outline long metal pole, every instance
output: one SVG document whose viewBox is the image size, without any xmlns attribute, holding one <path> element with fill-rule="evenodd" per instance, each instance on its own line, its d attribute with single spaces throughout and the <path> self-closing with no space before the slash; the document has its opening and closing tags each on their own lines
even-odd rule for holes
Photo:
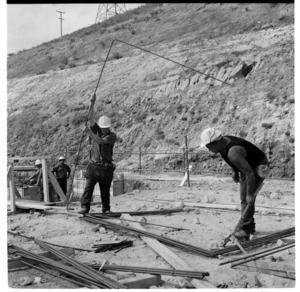
<svg viewBox="0 0 300 292">
<path fill-rule="evenodd" d="M 188 187 L 190 187 L 190 171 L 189 167 L 188 154 L 188 149 L 187 136 L 185 136 L 185 144 L 186 156 L 185 154 L 186 158 L 186 167 L 187 177 L 188 183 Z"/>
<path fill-rule="evenodd" d="M 72 175 L 70 190 L 71 192 L 67 205 L 67 210 L 68 212 L 69 205 L 72 199 L 74 192 L 72 192 L 72 190 L 73 182 L 77 164 L 78 162 L 79 153 L 81 148 L 83 138 L 85 134 L 85 131 L 83 131 L 81 135 L 80 142 L 79 146 L 78 147 L 77 153 L 75 161 L 74 169 Z M 101 78 L 106 64 L 108 59 L 109 54 L 113 45 L 114 41 L 113 40 L 110 47 L 105 60 L 98 80 L 96 86 L 94 93 L 95 95 Z M 91 108 L 92 103 L 90 103 L 87 116 L 85 123 L 85 127 L 87 126 L 88 118 L 90 114 Z"/>
<path fill-rule="evenodd" d="M 197 70 L 175 61 L 147 50 L 137 46 L 128 43 L 117 39 L 114 39 L 111 44 L 105 60 L 98 80 L 96 86 L 94 94 L 96 94 L 97 89 L 100 81 L 110 53 L 112 47 L 115 41 L 117 41 L 146 52 L 157 56 L 166 60 L 170 61 L 183 67 L 187 68 L 196 72 L 200 74 L 204 75 L 228 85 L 232 85 L 231 84 L 204 73 Z M 72 177 L 70 190 L 72 190 L 72 186 L 74 177 L 74 175 L 78 160 L 79 152 L 81 148 L 82 140 L 85 133 L 84 131 L 83 131 L 78 149 L 77 156 L 75 162 L 75 164 L 73 173 L 73 177 Z M 74 192 L 72 192 L 69 198 L 69 201 L 67 205 L 67 209 L 68 211 L 69 204 L 72 198 L 72 196 Z M 87 126 L 88 117 L 90 113 L 91 108 L 90 104 L 87 117 L 85 126 L 86 124 Z M 189 183 L 189 176 L 188 178 L 188 185 Z"/>
</svg>

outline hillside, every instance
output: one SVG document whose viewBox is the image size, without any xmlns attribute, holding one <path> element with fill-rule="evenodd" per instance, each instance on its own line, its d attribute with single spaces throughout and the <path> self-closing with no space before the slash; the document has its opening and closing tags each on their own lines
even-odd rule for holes
<svg viewBox="0 0 300 292">
<path fill-rule="evenodd" d="M 113 46 L 97 90 L 96 108 L 99 116 L 103 114 L 110 116 L 113 122 L 113 129 L 119 136 L 115 151 L 125 153 L 116 157 L 119 167 L 138 168 L 138 155 L 130 155 L 132 151 L 137 152 L 140 146 L 143 152 L 182 152 L 184 136 L 188 136 L 189 147 L 195 152 L 199 150 L 201 131 L 210 125 L 216 127 L 224 133 L 243 137 L 258 145 L 272 157 L 273 175 L 279 177 L 294 177 L 294 4 L 211 4 L 195 3 L 191 4 L 148 4 L 115 17 L 33 48 L 8 56 L 8 156 L 31 156 L 43 154 L 57 158 L 67 146 L 72 150 L 78 147 L 91 97 L 97 86 L 98 79 L 112 41 L 118 39 L 168 58 L 205 74 L 201 74 L 149 53 L 116 41 Z M 149 155 L 143 156 L 143 168 L 166 167 L 174 169 L 182 166 L 182 159 L 177 155 Z M 85 139 L 80 156 L 80 164 L 85 164 L 88 156 Z M 206 163 L 209 169 L 215 170 L 222 159 L 209 159 Z M 198 170 L 202 169 L 205 156 L 196 160 L 194 155 L 191 159 Z M 71 165 L 75 154 L 74 150 L 68 160 Z M 215 80 L 208 75 L 227 82 L 227 84 Z"/>
</svg>

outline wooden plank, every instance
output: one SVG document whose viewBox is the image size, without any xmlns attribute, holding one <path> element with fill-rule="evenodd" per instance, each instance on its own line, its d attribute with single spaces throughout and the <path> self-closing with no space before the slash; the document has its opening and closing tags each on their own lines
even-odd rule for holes
<svg viewBox="0 0 300 292">
<path fill-rule="evenodd" d="M 14 171 L 36 171 L 36 168 L 33 166 L 14 166 Z"/>
<path fill-rule="evenodd" d="M 11 171 L 12 169 L 10 164 L 7 171 L 7 179 L 8 181 L 11 175 Z"/>
<path fill-rule="evenodd" d="M 43 156 L 37 156 L 35 157 L 10 157 L 6 158 L 8 159 L 8 162 L 20 161 L 29 160 L 46 159 L 51 159 L 51 157 Z"/>
<path fill-rule="evenodd" d="M 14 212 L 16 211 L 16 207 L 15 200 L 16 202 L 15 191 L 14 174 L 13 170 L 14 164 L 12 163 L 14 162 L 10 163 L 10 168 L 11 168 L 9 180 L 10 192 L 10 207 L 12 212 Z"/>
<path fill-rule="evenodd" d="M 268 274 L 280 277 L 287 278 L 295 280 L 295 266 L 277 263 L 267 262 L 262 261 L 264 260 L 257 260 L 256 259 L 255 264 L 252 262 L 244 263 L 244 264 L 233 267 L 235 269 L 239 269 L 254 272 L 258 272 L 266 274 Z"/>
<path fill-rule="evenodd" d="M 15 193 L 16 197 L 21 198 L 21 196 L 19 192 L 16 187 L 15 185 Z"/>
<path fill-rule="evenodd" d="M 151 286 L 160 286 L 161 284 L 161 275 L 137 275 L 136 277 L 128 278 L 120 280 L 119 281 L 120 283 L 124 285 L 129 289 L 143 289 L 148 288 Z"/>
<path fill-rule="evenodd" d="M 14 269 L 23 267 L 27 267 L 27 265 L 19 261 L 20 257 L 13 259 L 8 259 L 8 269 Z M 56 260 L 60 260 L 58 257 L 49 252 L 43 252 L 36 255 L 44 256 L 51 259 Z M 74 249 L 72 248 L 62 248 L 64 249 L 60 249 L 60 251 L 69 256 L 74 254 Z M 33 264 L 35 264 L 35 262 L 30 260 L 26 260 L 30 263 Z"/>
<path fill-rule="evenodd" d="M 143 240 L 172 266 L 176 269 L 191 270 L 195 270 L 191 267 L 184 261 L 171 251 L 164 245 L 155 239 L 144 236 L 140 236 Z M 188 281 L 195 287 L 198 288 L 216 288 L 215 286 L 206 280 L 194 279 L 188 278 L 184 278 Z M 135 222 L 128 222 L 131 226 L 137 229 L 141 230 L 146 231 L 139 223 Z M 130 220 L 134 220 L 133 219 L 129 214 L 122 214 L 122 218 Z"/>
<path fill-rule="evenodd" d="M 42 167 L 43 183 L 43 190 L 44 198 L 44 202 L 50 202 L 49 190 L 48 177 L 48 170 L 47 163 L 45 159 L 42 159 Z"/>
<path fill-rule="evenodd" d="M 53 186 L 55 190 L 63 202 L 67 203 L 68 201 L 67 197 L 66 197 L 61 188 L 59 185 L 59 184 L 56 179 L 52 172 L 48 169 L 48 175 Z"/>
<path fill-rule="evenodd" d="M 16 200 L 15 205 L 17 208 L 24 209 L 32 209 L 43 210 L 47 210 L 53 208 L 50 206 L 46 206 L 42 201 L 41 203 L 33 201 L 27 200 L 29 201 L 25 200 L 24 201 L 21 197 L 20 199 Z M 11 202 L 7 201 L 7 206 L 10 206 Z"/>
<path fill-rule="evenodd" d="M 185 174 L 180 184 L 181 188 L 183 186 L 186 181 L 188 177 L 188 173 L 186 171 Z M 193 166 L 191 165 L 189 165 L 189 172 L 191 172 Z"/>
</svg>

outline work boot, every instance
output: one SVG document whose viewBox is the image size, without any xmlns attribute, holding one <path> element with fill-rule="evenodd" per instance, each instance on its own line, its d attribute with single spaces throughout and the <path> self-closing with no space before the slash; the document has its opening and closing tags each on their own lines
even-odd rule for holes
<svg viewBox="0 0 300 292">
<path fill-rule="evenodd" d="M 253 218 L 250 224 L 250 232 L 249 230 L 250 234 L 256 233 L 254 232 L 256 231 L 255 228 L 256 223 L 255 223 Z"/>
<path fill-rule="evenodd" d="M 237 239 L 248 238 L 249 236 L 249 235 L 245 230 L 241 229 L 237 231 L 234 235 Z"/>
<path fill-rule="evenodd" d="M 89 212 L 87 208 L 86 207 L 82 207 L 78 212 L 80 214 L 87 214 Z"/>
<path fill-rule="evenodd" d="M 109 210 L 103 210 L 102 213 L 105 214 L 113 214 L 113 212 Z"/>
</svg>

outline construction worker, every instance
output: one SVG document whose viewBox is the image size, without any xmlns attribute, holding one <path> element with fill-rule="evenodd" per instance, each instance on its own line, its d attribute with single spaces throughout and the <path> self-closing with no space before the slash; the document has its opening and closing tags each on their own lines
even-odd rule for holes
<svg viewBox="0 0 300 292">
<path fill-rule="evenodd" d="M 67 191 L 67 180 L 69 179 L 71 172 L 71 171 L 70 167 L 66 164 L 65 163 L 65 157 L 61 156 L 60 158 L 59 156 L 59 161 L 57 165 L 53 167 L 52 172 L 56 178 L 64 194 L 66 195 Z"/>
<path fill-rule="evenodd" d="M 116 134 L 110 130 L 111 122 L 107 116 L 101 116 L 98 121 L 98 123 L 96 123 L 94 112 L 94 106 L 96 99 L 96 95 L 94 94 L 91 101 L 91 106 L 89 116 L 88 115 L 89 126 L 86 126 L 85 131 L 92 139 L 91 152 L 91 158 L 87 167 L 85 175 L 86 181 L 85 188 L 81 198 L 81 209 L 77 213 L 84 214 L 89 212 L 93 193 L 96 183 L 99 183 L 102 205 L 102 213 L 112 213 L 110 210 L 110 188 L 113 177 L 115 166 L 113 162 L 113 148 L 116 141 Z"/>
<path fill-rule="evenodd" d="M 41 160 L 36 160 L 34 165 L 37 170 L 36 171 L 32 176 L 27 179 L 27 182 L 29 182 L 29 185 L 40 186 L 42 181 L 42 164 Z"/>
<path fill-rule="evenodd" d="M 35 161 L 35 166 L 37 169 L 35 173 L 30 177 L 26 180 L 29 182 L 29 185 L 36 186 L 40 187 L 39 188 L 40 201 L 43 201 L 43 192 L 42 175 L 42 163 L 39 159 Z"/>
<path fill-rule="evenodd" d="M 269 174 L 270 170 L 268 160 L 264 152 L 250 142 L 238 137 L 226 135 L 224 137 L 219 130 L 212 128 L 208 128 L 201 133 L 201 147 L 207 146 L 208 150 L 214 153 L 219 153 L 225 161 L 233 170 L 232 177 L 235 183 L 240 183 L 240 192 L 241 208 L 242 214 L 248 203 L 249 204 L 249 208 L 239 226 L 236 233 L 234 234 L 237 239 L 248 239 L 250 234 L 255 233 L 255 224 L 254 220 L 255 206 L 255 198 L 254 194 L 256 189 L 261 185 L 264 180 Z"/>
</svg>

